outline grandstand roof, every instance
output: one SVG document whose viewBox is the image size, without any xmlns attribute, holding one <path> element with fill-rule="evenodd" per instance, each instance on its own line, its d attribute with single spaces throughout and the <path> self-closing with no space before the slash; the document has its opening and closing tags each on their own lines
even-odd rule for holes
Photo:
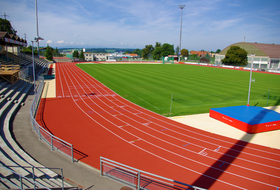
<svg viewBox="0 0 280 190">
<path fill-rule="evenodd" d="M 238 46 L 246 50 L 248 54 L 254 54 L 257 56 L 267 56 L 270 58 L 279 58 L 280 56 L 280 45 L 274 44 L 255 43 L 241 42 L 237 42 L 239 43 L 235 43 L 227 47 L 220 52 L 221 55 L 225 55 L 228 49 L 232 46 Z"/>
<path fill-rule="evenodd" d="M 4 31 L 0 31 L 0 44 L 5 45 L 16 45 L 23 46 L 27 44 L 26 40 L 23 39 L 16 35 L 10 34 L 8 32 Z"/>
</svg>

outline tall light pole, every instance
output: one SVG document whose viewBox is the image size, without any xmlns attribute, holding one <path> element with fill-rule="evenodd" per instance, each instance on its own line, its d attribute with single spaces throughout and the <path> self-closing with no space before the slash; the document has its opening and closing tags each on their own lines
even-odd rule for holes
<svg viewBox="0 0 280 190">
<path fill-rule="evenodd" d="M 32 42 L 32 58 L 33 70 L 33 74 L 34 88 L 34 95 L 35 93 L 36 87 L 35 80 L 36 82 L 35 72 L 35 68 L 34 55 L 34 50 L 33 49 L 34 45 L 34 41 L 30 41 Z"/>
<path fill-rule="evenodd" d="M 36 22 L 37 36 L 39 36 L 38 21 L 38 13 L 37 4 L 37 0 L 35 0 L 35 14 Z M 39 50 L 39 39 L 37 42 L 37 47 L 38 57 L 40 57 Z"/>
<path fill-rule="evenodd" d="M 37 36 L 33 39 L 35 40 L 30 42 L 32 42 L 32 56 L 33 68 L 33 72 L 34 86 L 34 95 L 36 92 L 36 86 L 35 81 L 36 83 L 35 67 L 34 54 L 33 50 L 34 42 L 34 41 L 38 43 L 40 40 L 44 40 L 44 39 L 38 36 Z"/>
<path fill-rule="evenodd" d="M 181 49 L 181 43 L 182 29 L 182 16 L 183 10 L 185 6 L 186 5 L 179 5 L 179 9 L 181 9 L 181 14 L 180 29 L 180 35 L 179 50 L 179 56 L 178 61 L 180 61 L 180 57 L 181 51 L 180 53 Z"/>
<path fill-rule="evenodd" d="M 247 106 L 249 106 L 250 94 L 252 79 L 252 72 L 253 62 L 255 54 L 250 54 L 251 56 L 251 66 L 250 75 L 249 86 L 248 97 Z"/>
</svg>

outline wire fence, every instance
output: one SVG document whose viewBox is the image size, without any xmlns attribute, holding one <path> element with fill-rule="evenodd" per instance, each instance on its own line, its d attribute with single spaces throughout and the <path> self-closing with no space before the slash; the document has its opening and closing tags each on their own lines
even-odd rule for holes
<svg viewBox="0 0 280 190">
<path fill-rule="evenodd" d="M 125 165 L 109 159 L 102 157 L 100 157 L 100 173 L 101 177 L 105 177 L 115 181 L 120 182 L 134 188 L 138 190 L 146 189 L 155 190 L 183 190 L 188 189 L 201 190 L 205 190 L 205 189 L 195 186 L 184 183 L 157 175 L 144 171 Z"/>
<path fill-rule="evenodd" d="M 43 91 L 44 85 L 44 78 L 40 76 L 38 79 L 39 83 L 39 87 L 34 90 L 35 94 L 35 96 L 30 109 L 30 117 L 32 125 L 33 130 L 38 134 L 39 138 L 39 139 L 44 141 L 50 146 L 52 151 L 56 150 L 70 158 L 72 160 L 72 164 L 74 162 L 73 147 L 73 145 L 53 135 L 45 129 L 39 125 L 35 118 L 36 116 Z"/>
</svg>

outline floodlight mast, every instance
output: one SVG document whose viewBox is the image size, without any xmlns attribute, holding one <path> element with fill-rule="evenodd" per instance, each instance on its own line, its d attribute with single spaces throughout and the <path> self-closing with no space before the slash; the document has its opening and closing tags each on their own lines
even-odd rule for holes
<svg viewBox="0 0 280 190">
<path fill-rule="evenodd" d="M 182 13 L 185 6 L 186 5 L 180 5 L 178 6 L 180 10 L 181 8 L 181 14 L 180 29 L 180 35 L 179 50 L 179 56 L 178 61 L 180 61 L 180 56 L 181 52 L 180 54 L 181 48 L 181 43 L 182 29 Z"/>
<path fill-rule="evenodd" d="M 37 36 L 39 36 L 38 20 L 38 13 L 37 4 L 37 0 L 35 0 L 35 10 L 36 24 Z M 37 42 L 37 47 L 38 57 L 40 57 L 39 48 L 39 40 L 35 41 Z"/>
</svg>

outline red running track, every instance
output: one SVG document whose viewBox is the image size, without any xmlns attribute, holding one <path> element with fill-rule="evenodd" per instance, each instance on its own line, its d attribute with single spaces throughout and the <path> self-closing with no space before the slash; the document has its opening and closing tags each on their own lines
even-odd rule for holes
<svg viewBox="0 0 280 190">
<path fill-rule="evenodd" d="M 245 142 L 214 134 L 179 123 L 138 106 L 126 100 L 80 69 L 73 63 L 56 63 L 56 98 L 47 98 L 41 106 L 42 113 L 37 116 L 38 121 L 55 135 L 73 145 L 75 149 L 75 158 L 89 165 L 99 169 L 99 157 L 102 156 L 133 167 L 186 183 L 209 189 L 268 189 L 276 190 L 280 185 L 280 150 Z"/>
</svg>

